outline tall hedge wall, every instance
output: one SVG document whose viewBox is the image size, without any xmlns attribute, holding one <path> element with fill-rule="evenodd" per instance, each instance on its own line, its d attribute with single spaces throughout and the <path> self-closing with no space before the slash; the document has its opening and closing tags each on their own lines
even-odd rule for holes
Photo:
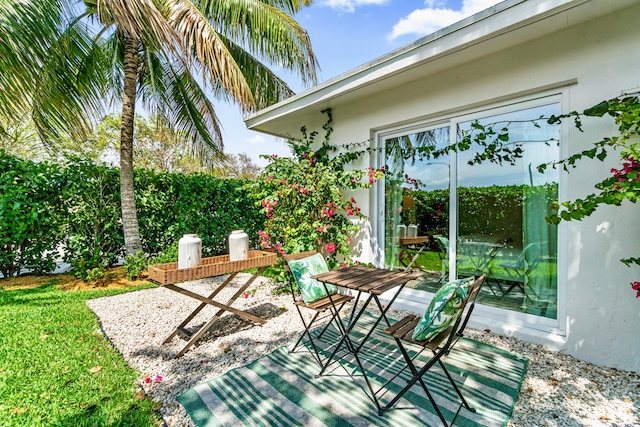
<svg viewBox="0 0 640 427">
<path fill-rule="evenodd" d="M 522 246 L 523 232 L 523 202 L 529 198 L 536 198 L 548 207 L 558 199 L 557 184 L 548 184 L 539 186 L 518 185 L 458 188 L 458 208 L 459 214 L 458 223 L 460 236 L 472 236 L 477 235 L 494 237 L 496 241 L 507 241 L 516 246 Z M 440 234 L 447 235 L 449 219 L 449 190 L 436 190 L 432 191 L 412 191 L 404 196 L 411 197 L 414 210 L 403 212 L 402 222 L 409 225 L 415 215 L 415 222 L 419 227 L 420 233 Z M 546 210 L 543 215 L 549 215 L 552 211 Z"/>
<path fill-rule="evenodd" d="M 0 152 L 0 271 L 5 277 L 18 274 L 24 268 L 44 272 L 53 271 L 53 258 L 61 252 L 63 259 L 75 269 L 84 270 L 112 265 L 124 254 L 124 243 L 120 218 L 119 169 L 93 165 L 87 162 L 77 161 L 64 166 L 26 161 Z M 257 247 L 257 232 L 262 226 L 262 216 L 242 188 L 244 181 L 216 178 L 203 174 L 187 175 L 154 172 L 140 169 L 134 171 L 136 198 L 140 230 L 144 251 L 150 255 L 156 254 L 178 240 L 184 233 L 197 233 L 203 240 L 203 256 L 227 252 L 227 237 L 233 229 L 244 229 Z"/>
</svg>

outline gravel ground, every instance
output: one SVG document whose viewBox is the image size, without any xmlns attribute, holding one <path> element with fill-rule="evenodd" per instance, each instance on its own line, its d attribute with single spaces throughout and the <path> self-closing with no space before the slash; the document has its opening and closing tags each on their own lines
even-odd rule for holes
<svg viewBox="0 0 640 427">
<path fill-rule="evenodd" d="M 182 407 L 175 399 L 178 394 L 195 385 L 220 375 L 233 368 L 240 367 L 281 346 L 291 344 L 303 328 L 289 293 L 278 296 L 271 295 L 272 286 L 263 278 L 258 278 L 250 288 L 246 298 L 241 296 L 233 306 L 269 320 L 261 328 L 237 316 L 226 313 L 222 318 L 219 326 L 213 328 L 179 359 L 172 358 L 186 343 L 181 337 L 175 337 L 167 344 L 162 343 L 184 319 L 198 306 L 198 301 L 161 287 L 91 300 L 87 303 L 100 319 L 103 331 L 128 362 L 140 372 L 139 387 L 156 401 L 163 402 L 161 412 L 167 425 L 173 427 L 194 425 Z M 550 350 L 540 346 L 490 332 L 467 329 L 467 336 L 529 358 L 527 374 L 508 426 L 640 426 L 640 377 L 635 373 L 596 366 Z M 185 283 L 181 286 L 203 295 L 210 293 L 222 278 L 209 278 Z M 249 276 L 240 273 L 234 281 L 216 298 L 220 301 L 228 299 Z M 189 324 L 192 331 L 213 317 L 216 310 L 208 305 Z M 399 318 L 405 313 L 393 312 L 389 316 Z"/>
</svg>

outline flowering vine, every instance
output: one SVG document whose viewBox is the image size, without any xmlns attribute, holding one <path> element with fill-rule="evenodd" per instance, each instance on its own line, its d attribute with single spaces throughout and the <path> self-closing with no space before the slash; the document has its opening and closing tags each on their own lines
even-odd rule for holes
<svg viewBox="0 0 640 427">
<path fill-rule="evenodd" d="M 383 172 L 370 167 L 364 170 L 346 170 L 345 165 L 359 156 L 353 152 L 335 153 L 337 148 L 329 144 L 332 117 L 330 110 L 324 110 L 329 118 L 323 128 L 325 132 L 324 139 L 316 144 L 317 131 L 308 133 L 305 127 L 301 129 L 303 137 L 300 141 L 293 140 L 287 141 L 293 152 L 293 157 L 264 156 L 269 162 L 259 177 L 247 187 L 265 216 L 264 228 L 259 232 L 259 243 L 264 248 L 274 250 L 281 254 L 312 250 L 323 252 L 332 268 L 349 259 L 351 252 L 350 244 L 359 227 L 354 220 L 364 217 L 354 197 L 344 197 L 351 191 L 370 187 L 383 177 Z"/>
<path fill-rule="evenodd" d="M 583 151 L 551 165 L 553 167 L 560 165 L 567 171 L 569 166 L 576 167 L 576 162 L 585 157 L 592 159 L 596 158 L 602 161 L 607 157 L 610 149 L 618 150 L 622 167 L 610 169 L 611 175 L 594 186 L 598 191 L 580 199 L 561 203 L 556 206 L 559 210 L 558 216 L 547 218 L 550 222 L 557 224 L 561 221 L 580 220 L 590 215 L 602 204 L 619 206 L 626 200 L 635 204 L 640 198 L 640 131 L 640 94 L 635 94 L 616 98 L 605 101 L 585 110 L 581 113 L 573 112 L 559 116 L 553 116 L 547 121 L 551 124 L 558 123 L 567 118 L 572 118 L 576 127 L 582 132 L 582 118 L 587 117 L 601 117 L 608 116 L 613 117 L 620 134 L 604 138 L 594 143 L 592 148 Z M 640 265 L 640 257 L 631 257 L 620 260 L 628 266 L 632 264 Z M 640 298 L 640 282 L 636 281 L 631 283 L 631 288 L 636 292 L 636 296 Z M 537 167 L 540 171 L 544 170 L 548 165 L 544 164 Z"/>
</svg>

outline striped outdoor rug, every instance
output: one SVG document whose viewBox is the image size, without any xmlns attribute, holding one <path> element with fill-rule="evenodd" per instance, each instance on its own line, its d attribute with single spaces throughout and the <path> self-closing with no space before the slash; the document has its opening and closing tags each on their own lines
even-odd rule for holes
<svg viewBox="0 0 640 427">
<path fill-rule="evenodd" d="M 400 400 L 395 408 L 380 417 L 371 398 L 366 393 L 362 377 L 349 377 L 347 371 L 357 372 L 351 364 L 344 362 L 327 375 L 315 378 L 320 369 L 308 353 L 289 353 L 287 348 L 280 348 L 260 359 L 185 391 L 177 398 L 198 426 L 388 426 L 440 426 L 441 422 L 420 386 L 415 386 Z M 478 412 L 472 413 L 463 408 L 455 420 L 455 426 L 505 426 L 513 409 L 526 369 L 527 359 L 482 343 L 465 338 L 459 341 L 452 352 L 443 360 L 468 402 Z M 376 372 L 368 377 L 376 389 L 405 365 L 394 342 L 382 334 L 380 325 L 360 355 L 368 373 Z M 434 367 L 423 377 L 448 421 L 453 420 L 459 404 L 458 397 L 440 368 Z M 390 386 L 394 392 L 401 390 L 408 377 L 405 370 Z M 363 316 L 359 322 L 360 328 L 372 324 L 371 317 Z M 336 339 L 335 331 L 329 331 L 323 337 L 323 341 L 330 342 Z M 427 353 L 419 357 L 428 360 Z M 392 396 L 384 396 L 384 403 Z"/>
</svg>

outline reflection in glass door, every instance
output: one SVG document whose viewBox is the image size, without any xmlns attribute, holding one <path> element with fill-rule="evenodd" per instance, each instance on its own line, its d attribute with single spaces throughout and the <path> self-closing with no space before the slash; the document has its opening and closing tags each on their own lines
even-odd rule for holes
<svg viewBox="0 0 640 427">
<path fill-rule="evenodd" d="M 386 267 L 398 269 L 419 269 L 424 272 L 423 279 L 412 285 L 415 289 L 434 292 L 449 279 L 487 274 L 487 281 L 479 298 L 482 304 L 553 319 L 557 318 L 558 285 L 557 280 L 557 226 L 548 223 L 544 218 L 552 214 L 551 204 L 558 199 L 558 171 L 548 167 L 544 174 L 537 171 L 537 165 L 559 160 L 559 126 L 548 125 L 543 118 L 559 114 L 559 103 L 553 103 L 454 122 L 450 125 L 408 132 L 384 140 L 386 157 L 384 254 Z"/>
<path fill-rule="evenodd" d="M 408 286 L 435 287 L 447 281 L 449 273 L 447 242 L 449 233 L 450 163 L 450 156 L 443 151 L 450 143 L 449 126 L 420 131 L 387 139 L 385 143 L 386 150 L 385 203 L 385 262 L 387 267 L 404 269 L 408 268 L 419 269 L 424 272 L 424 279 L 419 283 Z"/>
<path fill-rule="evenodd" d="M 557 227 L 544 219 L 552 214 L 551 204 L 558 200 L 558 170 L 549 167 L 544 174 L 537 171 L 537 165 L 559 160 L 559 127 L 549 125 L 541 118 L 559 114 L 559 104 L 550 104 L 458 123 L 457 128 L 457 141 L 473 141 L 457 154 L 457 191 L 458 209 L 456 235 L 458 257 L 464 260 L 457 264 L 457 277 L 487 274 L 486 289 L 479 302 L 555 319 L 557 315 Z"/>
</svg>

